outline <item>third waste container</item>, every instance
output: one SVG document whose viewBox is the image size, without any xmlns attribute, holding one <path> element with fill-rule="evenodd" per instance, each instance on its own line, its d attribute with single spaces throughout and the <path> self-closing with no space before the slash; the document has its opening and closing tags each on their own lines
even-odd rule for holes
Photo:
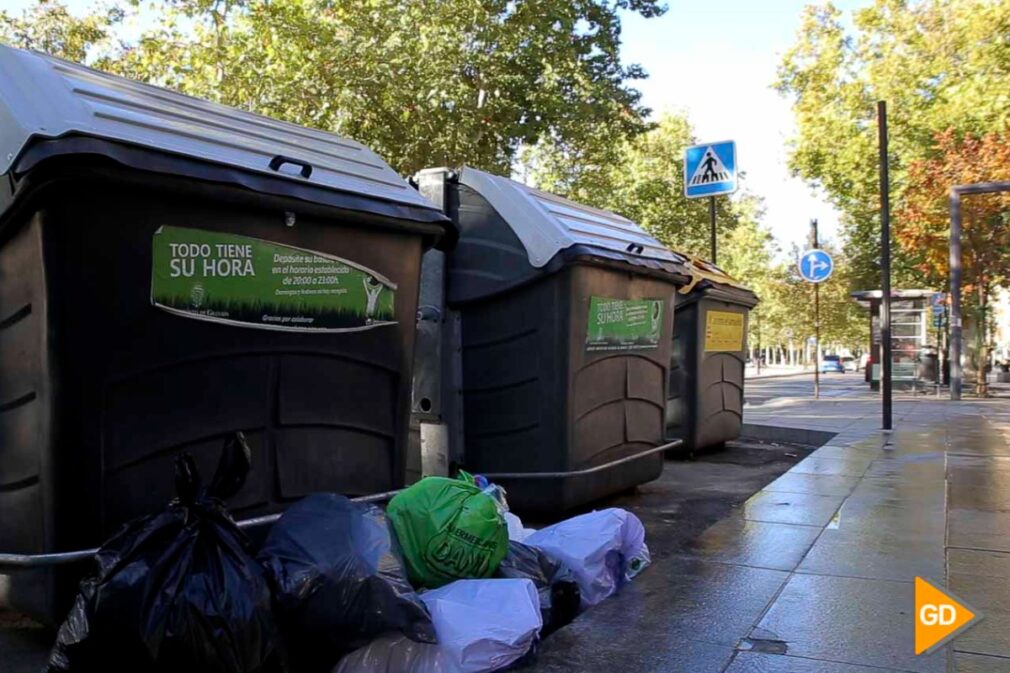
<svg viewBox="0 0 1010 673">
<path fill-rule="evenodd" d="M 664 412 L 676 289 L 688 281 L 684 258 L 662 246 L 631 221 L 470 167 L 459 171 L 432 169 L 417 176 L 424 192 L 435 197 L 458 226 L 460 242 L 447 258 L 447 304 L 460 315 L 462 415 L 466 468 L 489 475 L 507 488 L 511 505 L 521 510 L 565 510 L 659 477 L 663 466 Z"/>
<path fill-rule="evenodd" d="M 754 293 L 736 282 L 716 266 L 696 258 L 691 258 L 691 283 L 681 288 L 677 301 L 670 369 L 666 421 L 668 439 L 682 439 L 684 443 L 673 451 L 679 453 L 717 446 L 738 437 L 741 431 L 744 396 L 744 373 L 747 350 L 747 332 L 749 313 L 758 301 Z"/>
</svg>

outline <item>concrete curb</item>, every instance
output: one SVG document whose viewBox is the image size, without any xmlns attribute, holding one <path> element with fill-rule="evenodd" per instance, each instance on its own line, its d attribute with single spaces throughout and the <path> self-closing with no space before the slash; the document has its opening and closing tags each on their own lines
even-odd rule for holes
<svg viewBox="0 0 1010 673">
<path fill-rule="evenodd" d="M 820 447 L 827 443 L 839 433 L 818 430 L 761 425 L 744 423 L 741 430 L 741 437 L 766 442 L 776 442 Z"/>
</svg>

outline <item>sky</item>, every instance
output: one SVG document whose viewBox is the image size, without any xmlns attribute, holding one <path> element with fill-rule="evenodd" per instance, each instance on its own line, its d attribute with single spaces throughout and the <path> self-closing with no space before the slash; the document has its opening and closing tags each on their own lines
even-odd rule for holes
<svg viewBox="0 0 1010 673">
<path fill-rule="evenodd" d="M 657 114 L 665 110 L 687 113 L 700 142 L 736 140 L 739 169 L 747 175 L 742 183 L 751 193 L 763 197 L 767 208 L 764 220 L 784 250 L 792 243 L 804 246 L 811 218 L 818 218 L 821 239 L 838 239 L 838 212 L 799 179 L 791 177 L 787 168 L 788 142 L 794 131 L 790 102 L 771 88 L 782 56 L 796 40 L 803 7 L 814 0 L 667 0 L 668 10 L 663 17 L 648 19 L 626 12 L 622 22 L 622 61 L 643 65 L 650 78 L 635 85 L 643 94 L 643 102 Z M 851 16 L 851 11 L 870 4 L 869 0 L 835 0 L 835 5 Z"/>
<path fill-rule="evenodd" d="M 742 186 L 765 201 L 765 222 L 785 252 L 793 242 L 803 247 L 811 218 L 817 218 L 822 240 L 838 240 L 838 212 L 801 180 L 791 177 L 787 168 L 788 142 L 794 131 L 790 102 L 771 88 L 783 53 L 795 42 L 804 5 L 824 0 L 666 0 L 669 10 L 659 18 L 646 19 L 629 11 L 622 15 L 622 61 L 642 65 L 650 77 L 634 84 L 643 94 L 643 102 L 657 114 L 665 111 L 686 112 L 701 142 L 735 139 L 739 168 L 745 175 Z M 870 4 L 872 0 L 835 0 L 835 4 L 845 13 Z M 33 4 L 35 0 L 0 0 L 4 8 L 16 11 Z M 64 0 L 74 12 L 94 5 L 90 0 Z"/>
</svg>

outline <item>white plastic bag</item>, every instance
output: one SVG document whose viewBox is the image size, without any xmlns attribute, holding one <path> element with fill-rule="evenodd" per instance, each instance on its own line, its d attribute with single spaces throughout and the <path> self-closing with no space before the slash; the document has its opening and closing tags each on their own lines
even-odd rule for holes
<svg viewBox="0 0 1010 673">
<path fill-rule="evenodd" d="M 534 532 L 523 540 L 525 544 L 539 548 L 560 561 L 572 571 L 580 588 L 582 609 L 595 605 L 614 593 L 630 579 L 629 571 L 635 574 L 643 568 L 642 562 L 648 559 L 645 543 L 645 529 L 637 516 L 623 509 L 611 508 L 577 516 Z M 637 558 L 639 567 L 632 569 L 632 560 Z"/>
<path fill-rule="evenodd" d="M 522 542 L 530 535 L 535 532 L 535 529 L 525 528 L 520 518 L 511 512 L 505 512 L 504 515 L 507 525 L 508 535 L 510 541 Z"/>
<path fill-rule="evenodd" d="M 430 612 L 439 643 L 432 645 L 414 642 L 400 635 L 380 638 L 346 656 L 335 669 L 333 673 L 486 673 L 507 667 L 527 654 L 534 644 L 542 625 L 538 594 L 534 583 L 527 579 L 488 579 L 484 580 L 459 580 L 419 596 Z"/>
<path fill-rule="evenodd" d="M 630 559 L 626 574 L 627 581 L 631 581 L 651 564 L 651 555 L 647 544 L 643 543 L 641 551 L 636 555 Z"/>
</svg>

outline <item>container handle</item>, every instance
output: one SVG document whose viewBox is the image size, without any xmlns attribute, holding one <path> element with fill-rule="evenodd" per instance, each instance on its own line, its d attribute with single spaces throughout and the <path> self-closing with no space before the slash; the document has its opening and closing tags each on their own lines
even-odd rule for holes
<svg viewBox="0 0 1010 673">
<path fill-rule="evenodd" d="M 641 254 L 644 252 L 644 248 L 642 245 L 634 243 L 629 243 L 626 249 L 629 253 L 637 254 Z"/>
<path fill-rule="evenodd" d="M 21 570 L 30 570 L 86 561 L 92 558 L 99 552 L 101 548 L 91 548 L 64 552 L 44 553 L 40 554 L 0 553 L 0 572 L 6 573 Z M 282 517 L 282 512 L 278 512 L 235 522 L 240 529 L 255 528 L 273 524 Z M 352 502 L 375 503 L 388 501 L 403 490 L 401 489 L 351 498 Z M 0 598 L 0 605 L 4 604 Z"/>
<path fill-rule="evenodd" d="M 283 155 L 275 155 L 269 164 L 270 169 L 277 171 L 285 164 L 292 164 L 301 168 L 300 173 L 301 177 L 308 179 L 311 176 L 313 169 L 312 165 L 305 161 Z"/>
</svg>

